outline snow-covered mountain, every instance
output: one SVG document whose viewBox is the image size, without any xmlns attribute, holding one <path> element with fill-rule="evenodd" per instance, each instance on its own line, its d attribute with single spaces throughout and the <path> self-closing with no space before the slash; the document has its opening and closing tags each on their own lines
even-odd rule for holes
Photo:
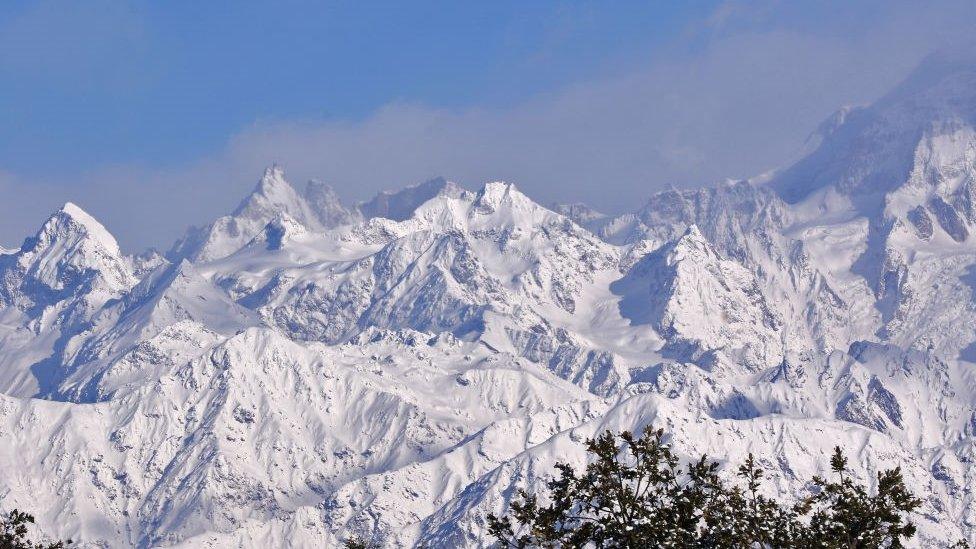
<svg viewBox="0 0 976 549">
<path fill-rule="evenodd" d="M 110 232 L 77 206 L 67 203 L 17 249 L 0 251 L 0 509 L 31 508 L 45 532 L 96 546 L 334 546 L 354 534 L 395 546 L 478 546 L 487 544 L 485 516 L 503 510 L 518 487 L 540 485 L 558 460 L 582 464 L 581 440 L 600 431 L 663 426 L 687 457 L 706 452 L 735 464 L 754 451 L 781 499 L 805 494 L 807 478 L 825 471 L 832 446 L 844 446 L 860 478 L 899 464 L 922 503 L 917 543 L 934 547 L 963 537 L 976 542 L 976 236 L 976 62 L 942 56 L 930 59 L 900 87 L 870 107 L 844 108 L 818 128 L 816 149 L 798 163 L 763 178 L 655 194 L 637 211 L 611 217 L 581 205 L 542 207 L 509 183 L 493 182 L 473 191 L 439 178 L 347 207 L 326 184 L 311 182 L 299 193 L 278 166 L 269 169 L 235 212 L 188 232 L 167 254 L 123 255 Z"/>
</svg>

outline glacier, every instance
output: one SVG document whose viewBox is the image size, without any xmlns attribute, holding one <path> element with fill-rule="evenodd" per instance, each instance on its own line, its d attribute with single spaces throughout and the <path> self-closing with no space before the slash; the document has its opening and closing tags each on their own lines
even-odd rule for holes
<svg viewBox="0 0 976 549">
<path fill-rule="evenodd" d="M 273 165 L 234 212 L 187 232 L 169 251 L 125 255 L 107 229 L 76 204 L 66 203 L 16 249 L 0 249 L 0 509 L 30 509 L 47 535 L 80 540 L 84 547 L 323 547 L 356 535 L 394 547 L 487 546 L 486 515 L 503 511 L 518 489 L 542 485 L 558 460 L 583 465 L 582 440 L 604 430 L 665 428 L 678 451 L 689 458 L 705 452 L 731 465 L 757 453 L 774 496 L 789 500 L 806 493 L 810 476 L 825 473 L 833 446 L 846 448 L 856 475 L 870 484 L 877 470 L 901 465 L 910 488 L 923 499 L 915 544 L 934 547 L 976 537 L 976 66 L 958 55 L 933 56 L 897 88 L 871 106 L 841 109 L 818 128 L 809 153 L 792 165 L 752 179 L 655 193 L 635 212 L 608 216 L 581 204 L 541 206 L 509 182 L 492 182 L 475 191 L 440 178 L 345 206 L 331 187 L 315 180 L 299 190 Z"/>
</svg>

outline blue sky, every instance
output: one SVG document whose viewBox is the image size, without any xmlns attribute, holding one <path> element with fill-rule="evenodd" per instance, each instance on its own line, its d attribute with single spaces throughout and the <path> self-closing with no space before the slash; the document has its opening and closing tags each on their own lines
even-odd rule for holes
<svg viewBox="0 0 976 549">
<path fill-rule="evenodd" d="M 682 32 L 689 20 L 707 15 L 710 4 L 624 2 L 612 10 L 599 9 L 599 3 L 555 4 L 540 2 L 181 2 L 129 3 L 99 0 L 95 2 L 15 2 L 0 8 L 4 29 L 0 97 L 5 123 L 0 130 L 0 166 L 25 174 L 70 173 L 125 161 L 154 165 L 186 162 L 222 146 L 230 135 L 255 122 L 279 119 L 314 121 L 360 119 L 389 102 L 413 102 L 452 108 L 505 105 L 588 78 L 623 69 Z"/>
<path fill-rule="evenodd" d="M 332 183 L 344 198 L 357 201 L 376 191 L 443 174 L 473 188 L 490 179 L 510 179 L 540 201 L 587 201 L 608 212 L 625 210 L 664 186 L 708 184 L 723 177 L 746 177 L 785 163 L 802 149 L 803 140 L 822 118 L 844 104 L 871 101 L 903 77 L 928 51 L 952 45 L 973 27 L 973 9 L 969 2 L 479 2 L 157 2 L 96 0 L 0 3 L 0 244 L 15 245 L 64 200 L 75 201 L 104 221 L 127 249 L 168 245 L 188 223 L 201 223 L 232 208 L 268 163 L 281 162 L 296 185 L 313 176 Z"/>
</svg>

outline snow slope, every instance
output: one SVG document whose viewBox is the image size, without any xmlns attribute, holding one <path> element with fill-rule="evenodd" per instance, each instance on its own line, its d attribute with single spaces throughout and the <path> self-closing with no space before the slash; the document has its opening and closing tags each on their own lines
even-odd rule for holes
<svg viewBox="0 0 976 549">
<path fill-rule="evenodd" d="M 609 217 L 580 204 L 544 208 L 509 183 L 491 182 L 474 192 L 439 178 L 347 208 L 327 185 L 312 181 L 299 193 L 275 165 L 234 212 L 188 234 L 168 252 L 123 256 L 109 231 L 78 207 L 67 203 L 18 248 L 0 254 L 0 508 L 32 508 L 45 532 L 93 546 L 333 547 L 352 534 L 400 547 L 486 545 L 486 514 L 504 510 L 517 487 L 540 486 L 558 460 L 583 465 L 582 440 L 604 429 L 666 428 L 682 455 L 712 454 L 734 466 L 750 451 L 762 457 L 772 494 L 788 500 L 805 494 L 809 477 L 824 472 L 834 444 L 845 447 L 858 476 L 869 481 L 878 469 L 899 465 L 922 502 L 917 545 L 938 546 L 964 537 L 976 543 L 976 295 L 976 62 L 936 56 L 876 105 L 839 111 L 819 128 L 816 149 L 796 164 L 761 179 L 656 194 L 635 212 Z"/>
</svg>

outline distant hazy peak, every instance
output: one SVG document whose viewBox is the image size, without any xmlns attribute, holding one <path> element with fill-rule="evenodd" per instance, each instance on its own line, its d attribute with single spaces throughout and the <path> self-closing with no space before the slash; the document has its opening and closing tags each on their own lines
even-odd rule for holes
<svg viewBox="0 0 976 549">
<path fill-rule="evenodd" d="M 407 187 L 399 191 L 383 191 L 379 193 L 372 199 L 359 205 L 358 209 L 366 219 L 378 217 L 399 221 L 409 219 L 419 206 L 437 196 L 445 196 L 453 198 L 457 198 L 466 192 L 462 187 L 441 177 L 437 177 L 420 184 Z"/>
<path fill-rule="evenodd" d="M 326 228 L 331 228 L 356 222 L 361 216 L 356 212 L 344 206 L 340 198 L 331 185 L 317 180 L 309 180 L 305 186 L 304 197 L 309 207 L 322 226 Z"/>
<path fill-rule="evenodd" d="M 569 218 L 575 222 L 582 225 L 594 221 L 606 218 L 607 215 L 592 208 L 586 204 L 577 202 L 566 204 L 555 203 L 551 204 L 550 209 L 559 214 Z"/>
<path fill-rule="evenodd" d="M 315 179 L 311 179 L 306 184 L 304 194 L 307 199 L 313 196 L 327 199 L 331 202 L 341 203 L 341 200 L 333 187 L 329 184 Z"/>
<path fill-rule="evenodd" d="M 930 56 L 897 87 L 869 107 L 838 111 L 823 123 L 817 133 L 822 139 L 818 147 L 807 156 L 770 179 L 769 184 L 786 202 L 797 203 L 821 189 L 834 188 L 840 195 L 855 197 L 859 209 L 869 214 L 880 211 L 883 206 L 883 196 L 904 184 L 911 170 L 914 154 L 920 142 L 929 137 L 976 124 L 976 57 L 971 54 L 954 54 L 941 53 Z"/>
<path fill-rule="evenodd" d="M 911 108 L 920 108 L 937 106 L 951 110 L 961 108 L 970 113 L 976 108 L 972 100 L 976 97 L 976 90 L 973 86 L 976 81 L 976 55 L 971 51 L 947 51 L 943 50 L 929 55 L 897 86 L 876 103 L 876 108 L 885 108 L 891 105 L 906 102 L 912 102 Z"/>
<path fill-rule="evenodd" d="M 863 106 L 845 105 L 834 112 L 819 124 L 817 128 L 808 137 L 807 142 L 815 146 L 819 145 L 823 140 L 828 138 L 846 123 L 848 116 L 855 112 L 864 108 Z"/>
</svg>

